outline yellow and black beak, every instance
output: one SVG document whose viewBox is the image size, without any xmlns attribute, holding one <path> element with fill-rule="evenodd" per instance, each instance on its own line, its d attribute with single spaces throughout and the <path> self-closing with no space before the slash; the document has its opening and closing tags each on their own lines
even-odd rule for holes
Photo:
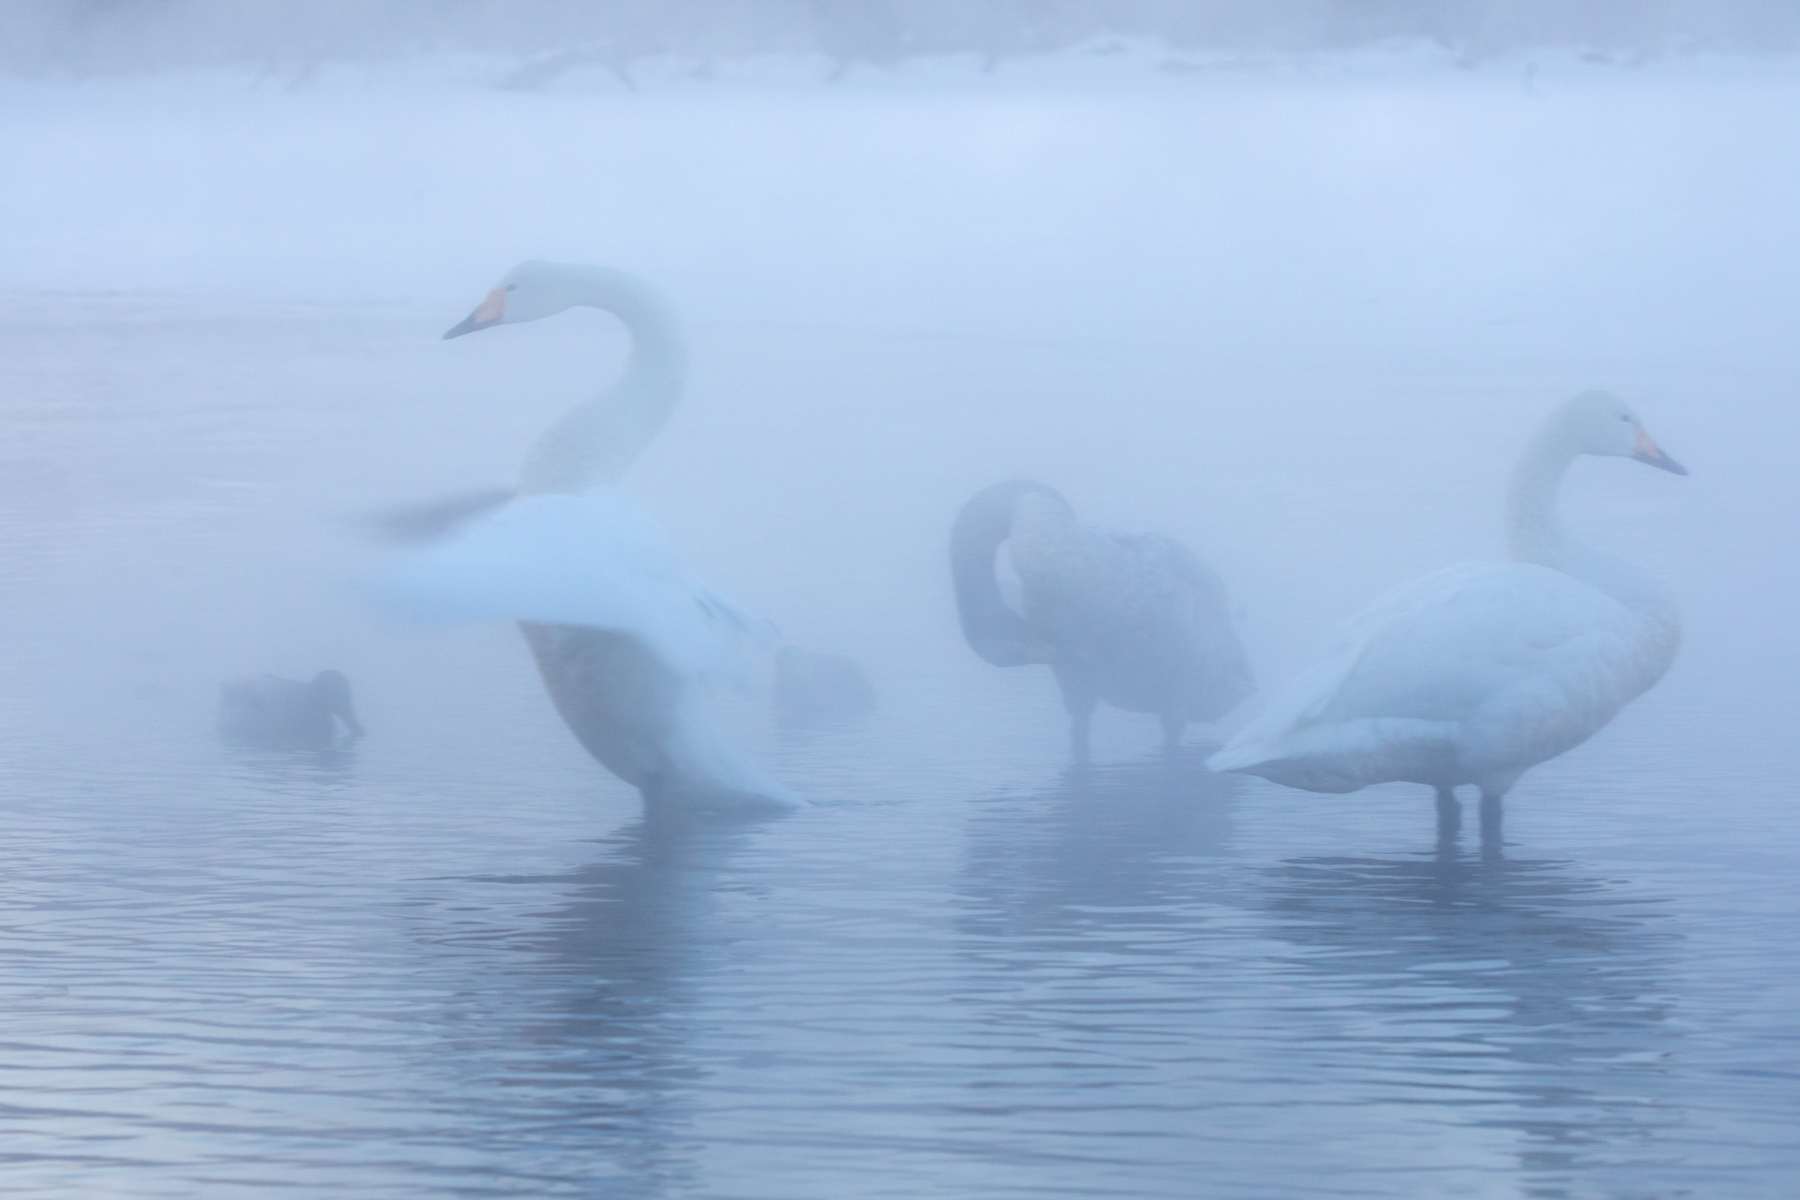
<svg viewBox="0 0 1800 1200">
<path fill-rule="evenodd" d="M 1689 475 L 1687 469 L 1664 453 L 1654 442 L 1640 425 L 1636 431 L 1636 440 L 1632 457 L 1637 461 L 1684 476 Z"/>
<path fill-rule="evenodd" d="M 490 292 L 481 304 L 465 319 L 442 335 L 444 341 L 484 329 L 503 321 L 508 290 L 504 288 L 497 288 Z"/>
</svg>

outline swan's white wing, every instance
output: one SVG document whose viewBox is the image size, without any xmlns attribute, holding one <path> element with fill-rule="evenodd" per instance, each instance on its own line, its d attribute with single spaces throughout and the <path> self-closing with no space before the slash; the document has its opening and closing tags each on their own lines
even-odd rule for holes
<svg viewBox="0 0 1800 1200">
<path fill-rule="evenodd" d="M 1356 664 L 1318 716 L 1321 722 L 1375 716 L 1454 721 L 1466 718 L 1501 694 L 1520 687 L 1543 685 L 1560 691 L 1588 686 L 1587 675 L 1613 672 L 1638 644 L 1642 618 L 1599 590 L 1562 572 L 1530 564 L 1471 564 L 1438 572 L 1395 594 L 1392 602 L 1364 616 L 1352 633 L 1363 643 Z"/>
<path fill-rule="evenodd" d="M 376 577 L 375 592 L 391 607 L 416 619 L 503 619 L 594 627 L 628 633 L 642 640 L 678 673 L 691 678 L 729 672 L 736 668 L 738 639 L 774 640 L 774 628 L 690 575 L 665 534 L 639 505 L 614 489 L 601 489 L 580 495 L 553 494 L 522 497 L 473 520 L 448 537 L 405 555 Z"/>
<path fill-rule="evenodd" d="M 1282 756 L 1296 735 L 1317 727 L 1365 722 L 1381 737 L 1429 737 L 1433 729 L 1447 730 L 1503 695 L 1522 696 L 1553 712 L 1605 688 L 1637 644 L 1640 617 L 1598 590 L 1563 573 L 1530 564 L 1470 564 L 1439 571 L 1387 594 L 1350 622 L 1335 650 L 1281 693 L 1268 711 L 1208 762 L 1217 770 L 1239 769 Z"/>
<path fill-rule="evenodd" d="M 720 733 L 707 712 L 690 697 L 685 703 L 670 740 L 663 747 L 673 768 L 667 784 L 678 792 L 691 787 L 693 793 L 671 796 L 685 803 L 709 808 L 736 809 L 805 808 L 810 803 L 761 771 Z"/>
</svg>

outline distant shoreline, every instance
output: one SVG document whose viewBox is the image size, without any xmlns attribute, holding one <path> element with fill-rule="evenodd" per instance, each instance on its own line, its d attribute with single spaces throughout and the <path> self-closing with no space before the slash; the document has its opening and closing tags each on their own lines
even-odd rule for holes
<svg viewBox="0 0 1800 1200">
<path fill-rule="evenodd" d="M 0 7 L 0 74 L 24 77 L 98 77 L 243 66 L 298 78 L 332 65 L 366 65 L 434 55 L 476 55 L 509 65 L 498 82 L 516 90 L 547 86 L 571 70 L 600 68 L 629 83 L 634 68 L 653 60 L 681 59 L 701 74 L 721 64 L 768 56 L 815 58 L 829 77 L 925 59 L 966 55 L 977 70 L 1070 51 L 1100 54 L 1138 42 L 1159 45 L 1171 56 L 1232 57 L 1363 51 L 1411 43 L 1427 46 L 1466 65 L 1535 52 L 1590 54 L 1629 63 L 1689 54 L 1786 55 L 1800 49 L 1800 8 L 1730 0 L 1627 6 L 1612 0 L 1571 0 L 1551 7 L 1508 0 L 1403 0 L 1375 6 L 1355 0 L 834 0 L 602 0 L 525 6 L 503 0 L 443 0 L 370 6 L 366 11 L 299 0 L 266 0 L 252 7 L 233 0 L 116 0 L 103 4 L 74 4 L 59 0 L 16 0 Z"/>
</svg>

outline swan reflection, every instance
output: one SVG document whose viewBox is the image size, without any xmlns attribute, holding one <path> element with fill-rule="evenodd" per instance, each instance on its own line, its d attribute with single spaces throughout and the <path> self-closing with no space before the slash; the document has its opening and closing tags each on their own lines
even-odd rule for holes
<svg viewBox="0 0 1800 1200">
<path fill-rule="evenodd" d="M 959 889 L 965 901 L 964 929 L 989 935 L 1065 929 L 1093 932 L 1106 926 L 1176 919 L 1176 911 L 1194 898 L 1194 877 L 1205 869 L 1202 860 L 1222 857 L 1232 835 L 1229 801 L 1237 782 L 1205 770 L 1198 749 L 1139 763 L 1069 768 L 1055 787 L 1040 793 L 997 796 L 983 803 L 969 824 L 966 860 Z"/>
<path fill-rule="evenodd" d="M 315 749 L 270 749 L 227 744 L 222 753 L 224 766 L 230 778 L 248 788 L 299 798 L 317 796 L 322 788 L 329 792 L 354 784 L 356 777 L 357 751 L 346 747 L 331 747 Z"/>
<path fill-rule="evenodd" d="M 1321 857 L 1288 860 L 1267 873 L 1267 906 L 1281 938 L 1302 951 L 1286 959 L 1289 972 L 1305 975 L 1310 1020 L 1323 1023 L 1308 1038 L 1348 1093 L 1367 1088 L 1366 1101 L 1436 1104 L 1454 1121 L 1518 1132 L 1518 1165 L 1546 1195 L 1559 1195 L 1557 1176 L 1581 1167 L 1584 1178 L 1635 1151 L 1651 1156 L 1657 1135 L 1680 1120 L 1664 1064 L 1677 1042 L 1668 993 L 1679 937 L 1662 924 L 1663 904 L 1563 860 L 1506 858 L 1497 836 L 1485 837 L 1479 852 L 1462 851 L 1453 830 L 1441 831 L 1436 851 L 1407 858 Z"/>
<path fill-rule="evenodd" d="M 498 885 L 519 894 L 495 896 L 494 910 L 512 911 L 503 923 L 473 918 L 429 940 L 466 949 L 496 947 L 507 952 L 493 985 L 478 983 L 459 1001 L 478 1011 L 452 1013 L 450 1024 L 482 1043 L 468 1057 L 496 1077 L 467 1082 L 482 1093 L 497 1129 L 516 1119 L 531 1121 L 540 1161 L 561 1163 L 545 1175 L 561 1183 L 605 1183 L 613 1196 L 659 1195 L 695 1184 L 688 1137 L 692 1088 L 708 1073 L 690 1043 L 701 1007 L 696 983 L 713 969 L 718 939 L 706 936 L 721 878 L 754 826 L 751 822 L 712 823 L 661 813 L 644 818 L 601 840 L 605 855 L 576 869 L 552 874 L 486 877 L 458 882 Z"/>
</svg>

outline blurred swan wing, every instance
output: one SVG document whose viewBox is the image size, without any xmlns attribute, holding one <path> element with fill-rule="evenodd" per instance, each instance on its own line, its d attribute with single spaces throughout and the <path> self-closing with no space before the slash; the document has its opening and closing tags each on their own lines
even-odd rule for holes
<svg viewBox="0 0 1800 1200">
<path fill-rule="evenodd" d="M 353 519 L 354 525 L 376 540 L 392 545 L 413 545 L 446 536 L 470 520 L 515 498 L 517 489 L 508 487 L 470 490 L 441 497 L 434 501 L 390 506 L 364 513 Z"/>
<path fill-rule="evenodd" d="M 691 576 L 668 538 L 641 506 L 613 489 L 601 489 L 579 495 L 524 496 L 471 520 L 450 535 L 402 556 L 375 579 L 375 594 L 391 609 L 417 619 L 461 620 L 502 619 L 594 627 L 638 637 L 679 673 L 697 676 L 734 672 L 740 641 L 771 642 L 776 636 L 773 626 Z"/>
</svg>

